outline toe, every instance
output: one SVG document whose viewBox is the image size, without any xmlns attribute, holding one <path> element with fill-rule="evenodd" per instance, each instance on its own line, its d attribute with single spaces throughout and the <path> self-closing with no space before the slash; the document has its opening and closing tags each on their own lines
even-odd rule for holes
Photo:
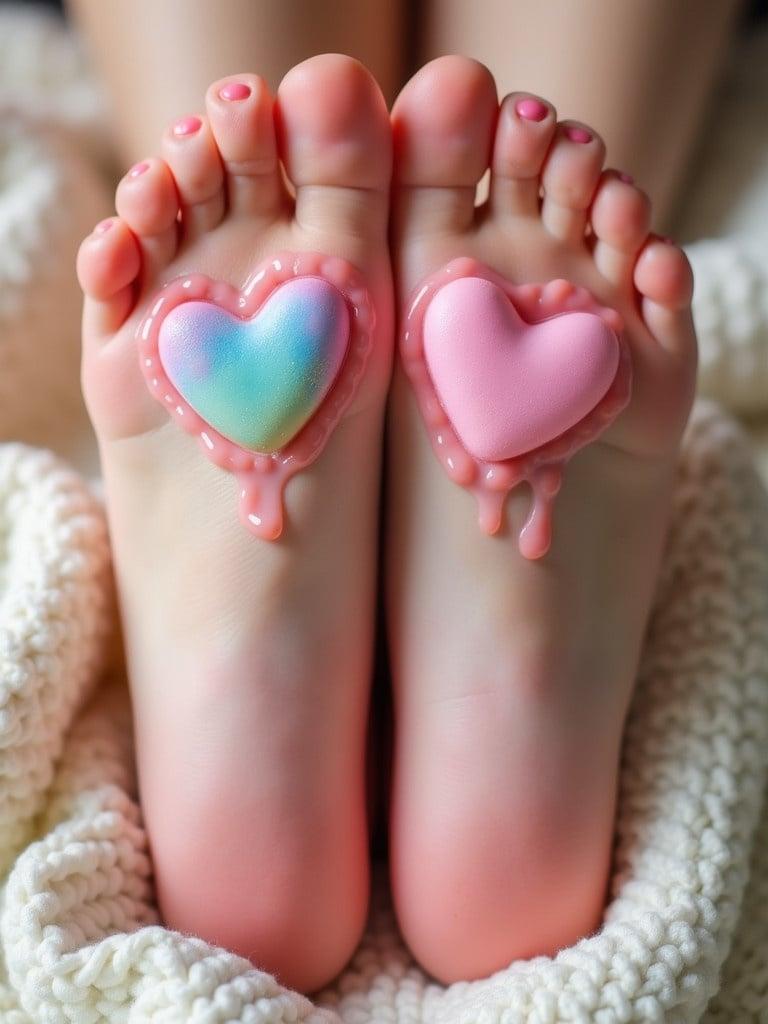
<svg viewBox="0 0 768 1024">
<path fill-rule="evenodd" d="M 181 118 L 167 128 L 162 139 L 162 153 L 174 177 L 180 202 L 182 235 L 185 240 L 190 240 L 213 228 L 221 221 L 225 206 L 223 186 L 224 178 L 221 160 L 215 140 L 206 119 L 193 115 Z"/>
<path fill-rule="evenodd" d="M 394 105 L 392 116 L 395 157 L 397 220 L 415 231 L 445 231 L 466 230 L 474 220 L 476 187 L 489 165 L 494 128 L 498 111 L 496 87 L 490 72 L 480 63 L 461 56 L 445 56 L 430 62 L 407 83 Z"/>
<path fill-rule="evenodd" d="M 119 217 L 112 217 L 97 224 L 94 230 L 81 244 L 77 258 L 77 276 L 85 297 L 83 320 L 85 337 L 103 338 L 119 328 L 130 312 L 134 299 L 134 284 L 141 268 L 141 257 L 138 243 L 128 226 Z"/>
<path fill-rule="evenodd" d="M 691 267 L 683 251 L 670 240 L 653 236 L 640 252 L 634 271 L 634 283 L 641 297 L 641 309 L 643 318 L 651 333 L 663 348 L 672 354 L 687 358 L 694 343 L 691 313 L 691 303 L 693 291 L 693 276 Z"/>
<path fill-rule="evenodd" d="M 377 84 L 369 72 L 356 59 L 336 54 L 326 54 L 306 60 L 287 73 L 278 90 L 276 113 L 279 152 L 289 178 L 296 190 L 296 222 L 306 231 L 370 237 L 372 230 L 382 233 L 386 230 L 391 169 L 391 133 L 385 101 Z"/>
<path fill-rule="evenodd" d="M 598 269 L 607 280 L 618 286 L 630 284 L 638 252 L 646 240 L 650 226 L 651 204 L 646 194 L 635 186 L 629 176 L 615 171 L 606 171 L 602 176 L 591 208 L 590 221 L 594 237 L 593 255 Z"/>
<path fill-rule="evenodd" d="M 274 101 L 264 80 L 254 74 L 241 74 L 216 81 L 209 87 L 206 97 L 208 119 L 224 165 L 228 210 L 231 215 L 276 217 L 285 205 L 285 194 L 280 173 L 274 127 Z"/>
<path fill-rule="evenodd" d="M 663 445 L 679 435 L 685 424 L 695 390 L 697 358 L 696 340 L 690 304 L 693 290 L 693 274 L 685 254 L 672 241 L 652 236 L 641 251 L 635 266 L 634 282 L 639 294 L 639 309 L 647 330 L 656 344 L 637 345 L 633 352 L 634 381 L 633 390 L 637 395 L 652 394 L 653 419 L 644 426 L 648 441 L 656 446 Z"/>
<path fill-rule="evenodd" d="M 639 256 L 635 266 L 634 279 L 635 286 L 642 295 L 649 300 L 672 311 L 680 311 L 690 307 L 693 291 L 693 276 L 691 267 L 685 254 L 672 240 L 653 236 L 648 241 Z"/>
<path fill-rule="evenodd" d="M 172 174 L 165 162 L 154 157 L 139 163 L 129 170 L 118 185 L 116 195 L 116 207 L 119 215 L 137 238 L 141 252 L 143 274 L 147 276 L 156 273 L 169 263 L 175 254 L 177 246 L 177 218 L 179 207 L 178 198 Z"/>
<path fill-rule="evenodd" d="M 558 124 L 553 143 L 548 153 L 542 175 L 543 199 L 541 213 L 543 225 L 552 235 L 560 240 L 577 243 L 583 241 L 587 220 L 587 212 L 593 198 L 605 157 L 605 147 L 601 138 L 590 128 L 576 122 L 569 121 Z"/>
<path fill-rule="evenodd" d="M 494 215 L 508 215 L 539 216 L 540 175 L 542 167 L 556 128 L 556 114 L 554 108 L 544 100 L 526 93 L 514 93 L 507 96 L 501 105 L 494 143 L 490 200 Z"/>
</svg>

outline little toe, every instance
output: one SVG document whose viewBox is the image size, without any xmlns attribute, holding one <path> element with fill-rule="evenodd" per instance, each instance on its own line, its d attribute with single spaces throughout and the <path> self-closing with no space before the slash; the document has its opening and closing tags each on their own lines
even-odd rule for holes
<svg viewBox="0 0 768 1024">
<path fill-rule="evenodd" d="M 494 215 L 539 216 L 540 176 L 542 167 L 556 128 L 556 112 L 550 103 L 530 94 L 517 92 L 509 95 L 502 102 L 497 125 L 492 162 L 492 175 L 490 191 L 490 202 Z"/>
<path fill-rule="evenodd" d="M 172 260 L 176 252 L 178 239 L 177 219 L 179 206 L 175 183 L 170 170 L 165 162 L 156 158 L 148 158 L 129 170 L 118 185 L 116 193 L 116 211 L 138 239 L 142 260 L 142 272 L 145 277 L 156 274 Z"/>
<path fill-rule="evenodd" d="M 593 256 L 598 269 L 605 279 L 618 286 L 630 284 L 637 255 L 648 235 L 651 217 L 651 205 L 648 196 L 635 186 L 630 176 L 614 171 L 606 171 L 602 176 L 591 208 L 590 221 L 594 235 Z"/>
<path fill-rule="evenodd" d="M 85 338 L 103 339 L 118 329 L 130 313 L 134 300 L 134 284 L 141 268 L 141 256 L 138 242 L 129 228 L 119 217 L 111 217 L 97 224 L 92 233 L 82 241 L 77 258 L 77 276 L 85 297 L 83 318 Z"/>
<path fill-rule="evenodd" d="M 590 128 L 575 121 L 559 122 L 542 174 L 543 199 L 541 211 L 542 222 L 551 235 L 563 241 L 578 243 L 584 239 L 588 210 L 593 198 L 605 157 L 605 147 L 601 138 Z"/>
<path fill-rule="evenodd" d="M 399 222 L 407 222 L 409 232 L 465 231 L 474 223 L 476 187 L 489 165 L 498 108 L 495 82 L 488 69 L 476 61 L 460 56 L 445 56 L 432 61 L 417 72 L 405 86 L 393 107 L 392 120 L 395 151 L 396 213 Z"/>
<path fill-rule="evenodd" d="M 635 346 L 633 353 L 633 392 L 652 395 L 653 418 L 643 424 L 643 435 L 652 452 L 675 444 L 685 425 L 695 390 L 697 359 L 697 346 L 691 308 L 693 285 L 692 270 L 684 253 L 672 241 L 652 236 L 642 249 L 635 264 L 634 283 L 639 295 L 639 308 L 641 316 L 653 342 Z"/>
<path fill-rule="evenodd" d="M 650 238 L 637 259 L 634 271 L 634 284 L 640 294 L 643 318 L 651 333 L 667 352 L 687 356 L 694 338 L 692 329 L 691 304 L 693 289 L 693 273 L 689 262 L 683 251 L 670 240 L 654 236 Z"/>
<path fill-rule="evenodd" d="M 232 215 L 275 217 L 286 208 L 286 196 L 280 172 L 274 126 L 274 101 L 266 83 L 259 75 L 240 74 L 222 79 L 212 84 L 205 95 L 208 119 L 224 165 L 228 211 Z"/>
<path fill-rule="evenodd" d="M 181 226 L 183 239 L 189 241 L 214 228 L 221 220 L 225 212 L 224 177 L 221 159 L 213 134 L 206 119 L 193 115 L 178 119 L 165 130 L 162 140 L 162 153 L 173 175 L 178 193 L 181 211 Z"/>
</svg>

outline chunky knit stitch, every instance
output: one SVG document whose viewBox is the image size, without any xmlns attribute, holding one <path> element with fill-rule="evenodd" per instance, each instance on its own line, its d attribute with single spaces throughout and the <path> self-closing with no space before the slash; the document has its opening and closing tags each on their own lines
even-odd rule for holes
<svg viewBox="0 0 768 1024">
<path fill-rule="evenodd" d="M 346 1022 L 352 1024 L 534 1024 L 698 1021 L 717 992 L 708 1021 L 745 1024 L 745 1006 L 764 1006 L 765 970 L 749 953 L 766 948 L 765 930 L 743 901 L 766 774 L 768 724 L 768 508 L 741 433 L 712 406 L 699 405 L 687 436 L 674 501 L 673 523 L 626 735 L 611 896 L 602 929 L 556 957 L 517 963 L 485 980 L 443 987 L 430 981 L 414 964 L 396 932 L 383 866 L 378 870 L 369 925 L 359 949 L 339 980 L 312 1000 L 282 989 L 273 978 L 234 954 L 163 928 L 153 901 L 151 863 L 137 799 L 127 689 L 119 677 L 104 684 L 67 734 L 72 714 L 96 676 L 109 601 L 103 521 L 83 485 L 50 457 L 13 446 L 0 450 L 0 518 L 4 540 L 0 744 L 3 778 L 13 780 L 3 805 L 3 854 L 9 867 L 0 919 L 0 948 L 7 970 L 0 988 L 0 1011 L 6 1024 L 118 1022 Z M 768 888 L 768 860 L 756 852 L 750 900 Z M 719 975 L 732 944 L 735 949 L 718 994 Z"/>
</svg>

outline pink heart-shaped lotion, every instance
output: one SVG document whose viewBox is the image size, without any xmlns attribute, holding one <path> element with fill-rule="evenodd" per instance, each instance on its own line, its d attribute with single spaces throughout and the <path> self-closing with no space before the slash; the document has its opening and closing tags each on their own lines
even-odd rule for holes
<svg viewBox="0 0 768 1024">
<path fill-rule="evenodd" d="M 425 311 L 423 326 L 424 357 L 437 395 L 461 442 L 471 455 L 482 461 L 502 461 L 528 453 L 557 438 L 596 408 L 616 377 L 620 354 L 618 337 L 598 314 L 569 311 L 537 323 L 526 323 L 502 289 L 486 278 L 464 277 L 450 282 L 438 290 Z"/>
</svg>

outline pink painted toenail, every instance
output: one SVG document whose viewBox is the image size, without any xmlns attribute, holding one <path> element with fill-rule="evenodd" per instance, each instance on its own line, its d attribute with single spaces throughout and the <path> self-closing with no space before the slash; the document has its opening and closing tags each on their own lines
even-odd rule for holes
<svg viewBox="0 0 768 1024">
<path fill-rule="evenodd" d="M 591 141 L 592 137 L 591 133 L 582 128 L 574 126 L 566 126 L 565 130 L 565 134 L 569 140 L 579 143 L 587 143 Z"/>
<path fill-rule="evenodd" d="M 181 119 L 174 124 L 172 133 L 176 136 L 187 136 L 195 133 L 201 128 L 202 124 L 201 120 L 195 116 L 190 116 Z"/>
<path fill-rule="evenodd" d="M 620 172 L 618 176 L 621 182 L 631 185 L 634 184 L 634 178 L 629 174 L 625 172 Z"/>
<path fill-rule="evenodd" d="M 94 229 L 94 233 L 101 234 L 105 233 L 107 231 L 112 227 L 114 222 L 113 219 L 105 219 L 100 222 L 96 225 Z"/>
<path fill-rule="evenodd" d="M 530 98 L 526 98 L 518 101 L 514 107 L 519 116 L 525 119 L 538 122 L 543 120 L 547 116 L 548 108 L 538 100 Z"/>
<path fill-rule="evenodd" d="M 223 100 L 234 101 L 247 99 L 251 94 L 251 88 L 243 83 L 235 82 L 226 84 L 219 92 L 219 95 Z"/>
<path fill-rule="evenodd" d="M 128 175 L 129 177 L 134 178 L 138 177 L 143 174 L 149 169 L 150 165 L 148 162 L 142 162 L 135 165 L 129 170 Z"/>
</svg>

